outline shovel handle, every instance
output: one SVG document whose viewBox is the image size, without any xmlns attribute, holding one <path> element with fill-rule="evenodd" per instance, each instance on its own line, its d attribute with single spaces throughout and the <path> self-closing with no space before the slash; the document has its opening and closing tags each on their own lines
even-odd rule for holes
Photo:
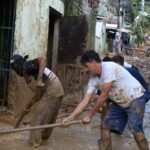
<svg viewBox="0 0 150 150">
<path fill-rule="evenodd" d="M 62 123 L 53 123 L 55 124 L 50 124 L 38 126 L 27 127 L 23 128 L 14 129 L 4 130 L 0 130 L 0 134 L 5 134 L 17 132 L 27 131 L 39 129 L 53 128 L 57 127 L 61 127 L 62 125 Z M 69 124 L 71 125 L 80 124 L 83 122 L 80 120 L 75 120 L 73 122 L 72 120 Z"/>
</svg>

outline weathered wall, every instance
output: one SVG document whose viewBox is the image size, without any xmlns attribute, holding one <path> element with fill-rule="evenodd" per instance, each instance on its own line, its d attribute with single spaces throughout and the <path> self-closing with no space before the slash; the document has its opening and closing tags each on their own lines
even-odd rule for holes
<svg viewBox="0 0 150 150">
<path fill-rule="evenodd" d="M 50 5 L 57 10 L 62 14 L 64 13 L 63 11 L 64 5 L 58 0 L 53 1 L 51 0 L 35 0 L 37 1 L 29 0 L 24 1 L 18 1 L 17 6 L 16 26 L 15 37 L 15 50 L 14 48 L 15 53 L 28 54 L 30 55 L 30 58 L 34 58 L 40 55 L 44 50 L 46 53 L 47 47 L 48 36 L 49 12 L 49 7 Z M 64 102 L 68 102 L 73 103 L 77 102 L 82 99 L 85 84 L 86 76 L 78 62 L 78 60 L 64 64 L 59 63 L 58 67 L 57 71 L 59 77 L 65 89 L 65 95 Z M 33 97 L 33 93 L 28 88 L 23 78 L 13 76 L 10 81 L 9 94 L 9 104 L 14 107 L 15 112 L 16 116 L 30 99 Z M 81 44 L 81 46 L 84 49 L 94 48 L 95 32 L 95 26 L 96 18 L 90 9 L 89 14 L 85 16 L 86 20 L 87 29 L 85 33 L 85 41 L 83 38 L 84 43 L 80 42 L 75 44 Z M 57 49 L 57 45 L 59 41 L 59 35 L 54 32 L 54 40 L 55 38 L 53 50 L 57 50 L 59 54 L 59 49 Z M 72 55 L 73 52 L 71 51 L 68 55 Z M 17 90 L 14 91 L 14 84 Z M 76 25 L 77 24 L 72 24 L 72 27 Z M 57 32 L 59 34 L 59 26 Z M 78 12 L 77 14 L 74 16 L 78 16 Z M 75 54 L 78 50 L 77 48 Z M 80 36 L 80 32 L 79 34 L 78 36 Z M 57 55 L 55 52 L 55 56 Z M 53 56 L 53 60 L 55 59 Z"/>
<path fill-rule="evenodd" d="M 77 16 L 67 17 L 60 19 L 60 24 L 59 28 L 60 32 L 59 38 L 58 53 L 58 63 L 60 64 L 64 64 L 64 63 L 68 64 L 71 63 L 75 63 L 78 56 L 80 56 L 86 47 L 87 43 L 87 37 L 89 30 L 89 25 L 85 15 L 83 16 Z"/>
<path fill-rule="evenodd" d="M 106 26 L 105 22 L 102 22 L 100 21 L 96 23 L 96 37 L 95 46 L 95 50 L 100 53 L 103 53 L 106 49 Z"/>
<path fill-rule="evenodd" d="M 87 18 L 86 16 L 88 23 L 88 33 L 87 38 L 88 36 L 87 40 L 86 49 L 95 49 L 95 31 L 96 23 L 96 19 L 95 12 L 94 14 L 92 10 L 91 9 L 91 13 L 87 15 Z"/>
<path fill-rule="evenodd" d="M 49 15 L 49 8 L 50 6 L 59 12 L 63 15 L 64 13 L 64 3 L 60 0 L 30 0 L 20 1 L 18 0 L 17 2 L 16 17 L 15 29 L 14 44 L 14 52 L 16 53 L 25 54 L 29 54 L 30 58 L 33 58 L 39 56 L 42 52 L 46 52 L 47 48 L 48 35 Z"/>
<path fill-rule="evenodd" d="M 87 38 L 85 46 L 85 49 L 95 49 L 95 31 L 96 19 L 96 15 L 92 8 L 90 7 L 93 2 L 95 1 L 87 0 L 75 0 L 71 1 L 69 0 L 65 0 L 65 15 L 68 16 L 74 16 L 85 15 L 88 23 L 88 27 Z"/>
<path fill-rule="evenodd" d="M 73 108 L 75 108 L 77 104 L 81 101 L 84 95 L 85 89 L 85 85 L 86 87 L 88 77 L 84 70 L 82 66 L 78 64 L 63 64 L 59 65 L 59 71 L 58 75 L 61 81 L 65 91 L 65 95 L 63 101 L 62 108 L 63 110 L 68 112 L 73 111 Z"/>
<path fill-rule="evenodd" d="M 84 0 L 70 0 L 72 1 L 68 0 L 65 0 L 65 16 L 76 16 L 83 15 L 82 5 L 82 1 Z"/>
<path fill-rule="evenodd" d="M 50 6 L 61 14 L 64 15 L 64 5 L 62 1 L 60 0 L 29 0 L 21 1 L 17 0 L 16 13 L 15 31 L 14 40 L 14 53 L 18 53 L 23 55 L 25 54 L 29 54 L 30 58 L 31 59 L 37 57 L 42 53 L 47 51 L 48 34 L 49 22 L 49 8 Z M 24 79 L 11 72 L 10 75 L 8 94 L 8 105 L 10 109 L 14 110 L 15 116 L 18 116 L 23 108 L 24 108 L 27 102 L 31 100 L 35 93 L 32 92 L 28 87 Z"/>
</svg>

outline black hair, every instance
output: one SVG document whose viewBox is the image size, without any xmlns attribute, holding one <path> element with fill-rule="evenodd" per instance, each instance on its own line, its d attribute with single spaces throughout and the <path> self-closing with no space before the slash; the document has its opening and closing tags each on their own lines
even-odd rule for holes
<svg viewBox="0 0 150 150">
<path fill-rule="evenodd" d="M 115 55 L 117 56 L 112 57 L 112 61 L 117 63 L 123 66 L 124 66 L 124 57 L 120 55 Z"/>
<path fill-rule="evenodd" d="M 23 76 L 23 68 L 24 64 L 26 61 L 27 58 L 28 60 L 28 55 L 27 55 L 24 57 L 18 54 L 16 54 L 12 56 L 11 61 L 11 67 L 19 76 Z"/>
<path fill-rule="evenodd" d="M 101 60 L 98 54 L 98 53 L 93 50 L 89 50 L 85 51 L 81 57 L 80 61 L 82 65 L 86 65 L 85 64 L 94 60 L 99 63 L 101 62 Z"/>
<path fill-rule="evenodd" d="M 113 61 L 111 60 L 113 59 L 108 56 L 107 56 L 103 58 L 103 62 L 104 62 Z"/>
</svg>

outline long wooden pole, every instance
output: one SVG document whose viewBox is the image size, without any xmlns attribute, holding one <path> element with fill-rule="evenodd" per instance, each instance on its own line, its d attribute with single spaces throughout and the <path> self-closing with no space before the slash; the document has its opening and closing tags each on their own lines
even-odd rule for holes
<svg viewBox="0 0 150 150">
<path fill-rule="evenodd" d="M 62 123 L 56 123 L 54 124 L 50 124 L 38 126 L 29 127 L 21 128 L 14 129 L 4 130 L 0 130 L 0 134 L 6 134 L 18 132 L 27 131 L 41 129 L 51 128 L 60 127 L 62 126 Z M 71 125 L 80 124 L 83 122 L 80 120 L 73 120 L 75 121 L 71 121 L 70 124 Z"/>
</svg>

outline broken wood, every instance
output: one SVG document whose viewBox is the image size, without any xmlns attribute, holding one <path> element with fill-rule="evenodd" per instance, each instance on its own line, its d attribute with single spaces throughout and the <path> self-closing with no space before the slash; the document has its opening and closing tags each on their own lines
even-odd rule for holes
<svg viewBox="0 0 150 150">
<path fill-rule="evenodd" d="M 27 131 L 40 129 L 53 128 L 58 127 L 62 127 L 63 126 L 62 123 L 57 123 L 53 124 L 50 124 L 38 126 L 27 127 L 23 128 L 12 129 L 4 130 L 0 130 L 0 134 L 6 134 L 18 132 Z M 80 124 L 83 122 L 80 120 L 73 120 L 75 121 L 71 121 L 70 124 L 71 125 Z"/>
</svg>

